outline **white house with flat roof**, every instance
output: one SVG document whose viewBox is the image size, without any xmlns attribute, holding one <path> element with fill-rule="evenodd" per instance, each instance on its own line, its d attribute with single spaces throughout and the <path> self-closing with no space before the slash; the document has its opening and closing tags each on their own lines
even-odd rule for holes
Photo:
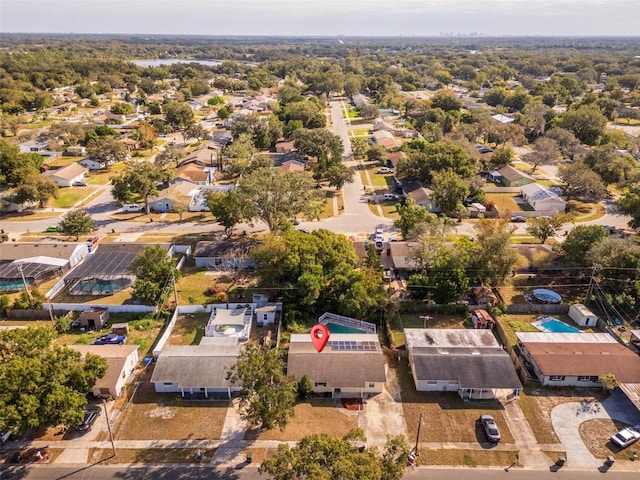
<svg viewBox="0 0 640 480">
<path fill-rule="evenodd" d="M 532 183 L 520 186 L 520 191 L 523 198 L 535 211 L 547 211 L 564 212 L 567 204 L 567 202 L 550 190 L 536 183 Z"/>
</svg>

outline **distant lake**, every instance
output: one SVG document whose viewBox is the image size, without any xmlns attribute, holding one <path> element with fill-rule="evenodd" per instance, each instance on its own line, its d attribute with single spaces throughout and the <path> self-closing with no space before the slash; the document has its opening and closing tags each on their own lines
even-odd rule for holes
<svg viewBox="0 0 640 480">
<path fill-rule="evenodd" d="M 216 66 L 221 64 L 221 62 L 212 60 L 179 59 L 150 59 L 146 60 L 135 60 L 131 62 L 143 68 L 151 67 L 155 67 L 163 65 L 172 65 L 182 63 L 186 64 L 193 63 L 199 63 L 203 65 L 210 66 Z"/>
</svg>

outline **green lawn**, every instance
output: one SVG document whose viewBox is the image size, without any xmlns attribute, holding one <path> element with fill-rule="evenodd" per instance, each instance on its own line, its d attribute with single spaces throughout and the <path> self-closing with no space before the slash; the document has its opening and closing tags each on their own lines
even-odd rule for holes
<svg viewBox="0 0 640 480">
<path fill-rule="evenodd" d="M 52 160 L 46 163 L 47 166 L 54 168 L 61 168 L 77 162 L 77 161 L 82 159 L 82 157 L 74 156 L 65 156 L 63 155 Z"/>
<path fill-rule="evenodd" d="M 102 170 L 95 172 L 90 172 L 88 178 L 87 183 L 97 185 L 104 185 L 109 183 L 111 177 L 124 170 L 127 166 L 123 163 L 119 163 L 109 167 L 107 170 Z"/>
<path fill-rule="evenodd" d="M 526 210 L 521 205 L 514 201 L 514 197 L 518 194 L 508 193 L 486 193 L 486 202 L 493 202 L 498 210 L 503 213 L 506 212 L 516 212 Z"/>
<path fill-rule="evenodd" d="M 48 207 L 69 208 L 86 197 L 91 191 L 88 187 L 70 187 L 68 188 L 60 189 L 58 192 L 58 198 L 51 198 L 47 204 Z"/>
<path fill-rule="evenodd" d="M 370 129 L 368 128 L 357 128 L 359 129 L 355 129 L 351 130 L 351 134 L 354 136 L 369 136 L 368 133 Z"/>
</svg>

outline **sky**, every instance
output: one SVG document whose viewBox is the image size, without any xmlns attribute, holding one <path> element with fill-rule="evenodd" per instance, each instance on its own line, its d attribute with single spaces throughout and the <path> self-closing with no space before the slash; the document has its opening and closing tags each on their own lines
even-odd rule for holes
<svg viewBox="0 0 640 480">
<path fill-rule="evenodd" d="M 0 32 L 58 33 L 193 34 L 204 35 L 365 36 L 438 36 L 444 33 L 456 35 L 476 33 L 488 36 L 640 36 L 640 0 L 0 0 Z"/>
</svg>

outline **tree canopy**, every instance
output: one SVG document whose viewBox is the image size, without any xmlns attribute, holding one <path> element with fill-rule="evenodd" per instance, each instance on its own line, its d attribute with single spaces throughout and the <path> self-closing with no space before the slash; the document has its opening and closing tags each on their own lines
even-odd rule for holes
<svg viewBox="0 0 640 480">
<path fill-rule="evenodd" d="M 86 210 L 80 209 L 73 209 L 64 214 L 59 224 L 60 229 L 65 235 L 75 236 L 77 240 L 80 235 L 88 234 L 94 231 L 95 225 L 91 215 Z"/>
<path fill-rule="evenodd" d="M 146 213 L 149 214 L 149 196 L 158 194 L 157 183 L 169 181 L 174 173 L 168 168 L 160 169 L 153 165 L 147 162 L 140 162 L 138 163 L 130 163 L 122 172 L 111 179 L 112 187 L 112 193 L 115 199 L 124 203 L 132 203 L 138 200 L 140 196 L 144 202 Z"/>
<path fill-rule="evenodd" d="M 284 362 L 280 350 L 248 343 L 240 354 L 236 362 L 227 372 L 227 379 L 241 387 L 239 395 L 241 417 L 251 425 L 256 426 L 269 430 L 277 428 L 284 430 L 290 419 L 294 414 L 294 406 L 297 396 L 298 385 L 295 379 L 288 378 L 284 371 Z"/>
<path fill-rule="evenodd" d="M 360 450 L 357 443 L 366 441 L 362 429 L 354 429 L 342 438 L 335 437 L 328 434 L 310 435 L 303 438 L 293 447 L 283 444 L 279 445 L 277 453 L 272 457 L 262 462 L 259 473 L 266 473 L 275 480 L 302 480 L 306 479 L 327 480 L 361 480 L 365 479 L 400 480 L 405 471 L 409 452 L 409 448 L 403 436 L 387 436 L 387 441 L 381 455 L 375 447 Z"/>
<path fill-rule="evenodd" d="M 96 381 L 106 373 L 107 363 L 105 359 L 96 355 L 87 354 L 84 361 L 80 353 L 54 343 L 56 335 L 51 327 L 26 328 L 0 331 L 0 431 L 16 428 L 20 431 L 63 425 L 69 426 L 81 423 L 87 401 L 86 395 L 90 392 Z"/>
<path fill-rule="evenodd" d="M 180 277 L 180 271 L 176 270 L 173 259 L 168 255 L 166 250 L 161 245 L 157 245 L 147 247 L 138 254 L 129 267 L 136 275 L 132 296 L 133 299 L 147 305 L 155 305 L 165 300 L 173 281 L 177 281 Z"/>
</svg>

